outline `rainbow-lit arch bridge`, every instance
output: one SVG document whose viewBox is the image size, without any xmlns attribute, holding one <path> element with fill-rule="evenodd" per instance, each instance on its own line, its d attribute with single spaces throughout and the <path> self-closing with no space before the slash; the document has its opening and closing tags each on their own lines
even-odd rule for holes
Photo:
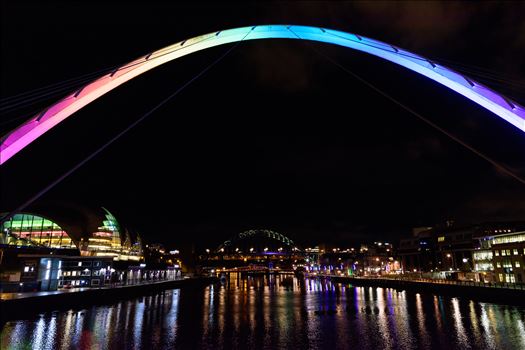
<svg viewBox="0 0 525 350">
<path fill-rule="evenodd" d="M 525 108 L 512 101 L 493 90 L 463 75 L 423 57 L 404 50 L 389 44 L 355 34 L 316 27 L 288 25 L 259 25 L 215 32 L 195 37 L 147 54 L 111 72 L 84 86 L 36 115 L 9 133 L 0 140 L 0 165 L 6 161 L 43 134 L 77 111 L 114 88 L 143 73 L 158 66 L 186 55 L 215 46 L 246 40 L 278 38 L 310 40 L 338 45 L 369 53 L 405 67 L 429 78 L 453 90 L 489 110 L 498 116 L 525 132 Z"/>
</svg>

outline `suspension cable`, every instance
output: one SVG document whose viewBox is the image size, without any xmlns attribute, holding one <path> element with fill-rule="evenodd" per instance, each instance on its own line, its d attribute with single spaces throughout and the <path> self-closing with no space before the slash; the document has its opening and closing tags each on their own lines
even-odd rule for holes
<svg viewBox="0 0 525 350">
<path fill-rule="evenodd" d="M 305 42 L 304 44 L 306 45 L 320 56 L 324 58 L 351 76 L 367 86 L 385 98 L 389 100 L 416 117 L 448 137 L 457 143 L 461 145 L 488 162 L 496 168 L 524 185 L 525 185 L 525 179 L 517 174 L 516 174 L 506 167 L 476 149 L 472 146 L 461 140 L 423 116 L 406 105 L 388 94 L 360 76 L 339 63 L 330 57 L 315 48 L 311 45 Z M 288 30 L 292 32 L 297 38 L 302 39 L 293 30 L 288 27 Z"/>
<path fill-rule="evenodd" d="M 0 224 L 16 214 L 22 211 L 70 175 L 108 147 L 133 128 L 171 100 L 187 87 L 207 72 L 213 67 L 221 61 L 243 41 L 254 29 L 253 27 L 241 40 L 237 42 L 218 58 L 211 63 L 195 76 L 185 83 L 175 91 L 138 119 L 93 152 L 73 167 L 25 202 L 17 208 L 0 219 Z"/>
</svg>

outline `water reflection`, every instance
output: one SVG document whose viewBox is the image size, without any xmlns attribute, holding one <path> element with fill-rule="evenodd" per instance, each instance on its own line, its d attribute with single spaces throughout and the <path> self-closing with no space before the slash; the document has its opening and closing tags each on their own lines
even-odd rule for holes
<svg viewBox="0 0 525 350">
<path fill-rule="evenodd" d="M 523 308 L 484 303 L 469 300 L 400 291 L 382 288 L 355 287 L 316 280 L 299 280 L 291 276 L 251 277 L 246 278 L 232 274 L 226 284 L 167 291 L 110 305 L 98 305 L 87 309 L 45 313 L 29 319 L 10 321 L 3 326 L 0 339 L 0 349 L 125 349 L 202 348 L 206 349 L 231 348 L 269 349 L 284 348 L 304 349 L 309 348 L 416 349 L 420 348 L 463 349 L 525 349 L 525 312 Z"/>
</svg>

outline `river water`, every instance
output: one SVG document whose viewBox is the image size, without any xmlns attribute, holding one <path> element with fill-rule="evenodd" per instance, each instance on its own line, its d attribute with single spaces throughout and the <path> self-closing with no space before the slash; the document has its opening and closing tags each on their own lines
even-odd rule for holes
<svg viewBox="0 0 525 350">
<path fill-rule="evenodd" d="M 103 304 L 87 308 L 48 312 L 8 322 L 1 328 L 0 349 L 173 349 L 382 349 L 525 349 L 525 308 L 480 302 L 467 299 L 417 293 L 381 288 L 358 287 L 326 281 L 300 280 L 290 276 L 251 277 L 245 278 L 233 274 L 227 282 L 203 287 L 186 287 L 110 304 Z"/>
</svg>

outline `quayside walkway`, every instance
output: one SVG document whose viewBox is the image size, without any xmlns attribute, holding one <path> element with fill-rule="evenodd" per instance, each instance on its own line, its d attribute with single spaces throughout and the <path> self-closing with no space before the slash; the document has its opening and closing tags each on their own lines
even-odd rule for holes
<svg viewBox="0 0 525 350">
<path fill-rule="evenodd" d="M 306 276 L 307 278 L 328 279 L 333 282 L 348 283 L 355 286 L 361 286 L 390 288 L 443 295 L 450 295 L 484 301 L 516 305 L 525 305 L 525 287 L 519 284 L 501 283 L 493 283 L 493 284 L 470 281 L 456 281 L 418 278 L 388 277 L 358 277 L 339 275 L 315 275 L 311 274 Z"/>
<path fill-rule="evenodd" d="M 441 279 L 420 278 L 408 277 L 402 275 L 398 276 L 348 276 L 337 274 L 320 274 L 316 275 L 310 274 L 306 276 L 312 278 L 321 277 L 334 278 L 338 279 L 340 278 L 356 280 L 363 280 L 386 281 L 384 282 L 393 281 L 404 281 L 418 283 L 425 283 L 438 284 L 462 286 L 479 287 L 488 288 L 521 290 L 525 291 L 525 284 L 521 283 L 510 283 L 488 282 L 464 281 Z"/>
<path fill-rule="evenodd" d="M 145 281 L 140 283 L 128 284 L 114 284 L 108 285 L 101 287 L 78 288 L 62 289 L 54 291 L 42 291 L 30 292 L 8 293 L 0 293 L 0 301 L 18 299 L 52 296 L 68 294 L 73 293 L 82 293 L 91 291 L 95 290 L 99 290 L 120 289 L 124 294 L 127 288 L 131 288 L 139 286 L 157 285 L 162 286 L 169 282 L 182 281 L 190 278 L 177 278 L 175 279 L 165 280 Z"/>
<path fill-rule="evenodd" d="M 206 285 L 218 279 L 211 277 L 195 277 L 193 278 L 186 278 L 147 282 L 139 284 L 127 285 L 107 286 L 99 288 L 82 288 L 66 289 L 58 291 L 27 292 L 25 293 L 0 293 L 0 321 L 21 317 L 25 315 L 33 313 L 67 308 L 84 307 L 91 305 L 105 303 L 110 303 L 132 297 L 136 297 L 169 289 L 173 289 L 188 286 L 193 286 Z"/>
</svg>

